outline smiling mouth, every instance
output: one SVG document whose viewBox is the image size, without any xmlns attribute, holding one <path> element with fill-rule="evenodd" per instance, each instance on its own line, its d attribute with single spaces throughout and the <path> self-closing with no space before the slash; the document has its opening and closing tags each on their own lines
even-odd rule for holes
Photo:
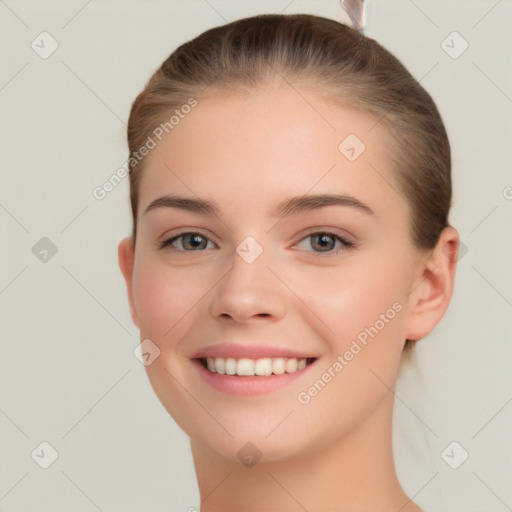
<svg viewBox="0 0 512 512">
<path fill-rule="evenodd" d="M 280 375 L 297 373 L 305 368 L 316 360 L 316 358 L 261 358 L 257 359 L 241 358 L 238 359 L 230 357 L 225 358 L 221 357 L 209 358 L 199 358 L 197 359 L 208 371 L 222 375 L 226 375 L 243 377 L 260 376 Z"/>
</svg>

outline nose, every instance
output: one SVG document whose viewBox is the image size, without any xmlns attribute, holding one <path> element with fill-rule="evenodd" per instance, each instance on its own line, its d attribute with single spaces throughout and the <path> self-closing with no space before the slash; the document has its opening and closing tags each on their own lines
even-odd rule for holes
<svg viewBox="0 0 512 512">
<path fill-rule="evenodd" d="M 238 323 L 243 323 L 249 321 L 266 319 L 270 321 L 277 321 L 285 316 L 287 306 L 286 289 L 276 276 L 268 267 L 268 260 L 264 253 L 254 261 L 250 263 L 244 260 L 238 253 L 234 252 L 232 259 L 232 267 L 214 289 L 210 305 L 210 312 L 215 318 L 229 320 Z"/>
</svg>

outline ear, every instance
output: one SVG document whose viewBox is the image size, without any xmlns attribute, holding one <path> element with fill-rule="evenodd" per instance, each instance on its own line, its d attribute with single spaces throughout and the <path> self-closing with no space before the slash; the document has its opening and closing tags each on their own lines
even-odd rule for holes
<svg viewBox="0 0 512 512">
<path fill-rule="evenodd" d="M 409 295 L 409 314 L 406 327 L 406 338 L 412 340 L 418 340 L 430 333 L 444 315 L 449 305 L 453 293 L 455 273 L 457 264 L 459 248 L 459 236 L 456 230 L 451 227 L 447 227 L 442 231 L 436 246 L 421 262 L 419 267 L 417 284 Z"/>
<path fill-rule="evenodd" d="M 137 327 L 139 327 L 139 322 L 133 298 L 132 282 L 135 256 L 135 249 L 133 239 L 134 238 L 130 237 L 122 240 L 118 246 L 118 260 L 120 269 L 124 277 L 126 283 L 129 302 L 132 320 Z"/>
</svg>

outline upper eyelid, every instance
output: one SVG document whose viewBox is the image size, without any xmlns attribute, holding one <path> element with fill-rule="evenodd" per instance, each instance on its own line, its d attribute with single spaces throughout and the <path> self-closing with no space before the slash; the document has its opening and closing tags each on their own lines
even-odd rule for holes
<svg viewBox="0 0 512 512">
<path fill-rule="evenodd" d="M 158 240 L 167 240 L 188 234 L 199 234 L 207 238 L 211 239 L 212 235 L 209 231 L 201 228 L 199 228 L 183 226 L 168 230 L 162 235 L 158 236 Z"/>
<path fill-rule="evenodd" d="M 342 238 L 355 238 L 351 234 L 342 228 L 332 227 L 324 225 L 319 225 L 306 228 L 307 232 L 301 236 L 304 237 L 317 233 L 331 233 Z M 184 227 L 183 231 L 179 231 L 175 234 L 169 235 L 162 235 L 159 239 L 167 240 L 181 236 L 187 234 L 193 234 L 197 233 L 210 239 L 212 235 L 205 232 L 200 228 L 190 228 Z M 175 228 L 179 230 L 181 228 Z"/>
<path fill-rule="evenodd" d="M 299 241 L 308 236 L 315 234 L 322 233 L 326 233 L 330 234 L 334 236 L 338 236 L 343 239 L 352 237 L 349 233 L 343 234 L 335 232 L 340 228 L 320 227 L 313 227 L 308 229 L 306 233 L 301 235 L 302 237 Z M 181 236 L 189 234 L 198 234 L 212 241 L 211 235 L 207 234 L 203 232 L 199 229 L 189 229 L 170 235 L 161 237 L 162 240 L 165 241 L 178 238 Z"/>
<path fill-rule="evenodd" d="M 313 234 L 322 233 L 326 233 L 340 238 L 349 240 L 354 238 L 353 236 L 344 230 L 339 229 L 341 228 L 321 227 L 314 227 L 312 228 L 308 228 L 307 234 L 303 234 L 301 240 L 304 238 Z"/>
</svg>

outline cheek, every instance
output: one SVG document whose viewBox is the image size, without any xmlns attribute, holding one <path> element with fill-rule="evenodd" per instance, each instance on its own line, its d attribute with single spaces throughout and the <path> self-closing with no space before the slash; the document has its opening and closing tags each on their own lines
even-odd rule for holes
<svg viewBox="0 0 512 512">
<path fill-rule="evenodd" d="M 195 410 L 190 405 L 190 398 L 183 390 L 180 384 L 187 381 L 176 355 L 179 341 L 186 333 L 194 316 L 194 308 L 205 294 L 208 288 L 204 276 L 182 268 L 171 268 L 150 255 L 144 255 L 138 259 L 134 275 L 133 286 L 134 300 L 140 322 L 140 340 L 148 338 L 159 348 L 160 354 L 151 364 L 145 367 L 149 381 L 155 393 L 163 405 L 182 429 L 189 433 L 194 432 L 194 415 L 201 415 L 201 410 Z"/>
<path fill-rule="evenodd" d="M 328 272 L 323 269 L 307 276 L 300 288 L 298 279 L 292 287 L 322 321 L 315 320 L 320 327 L 328 354 L 294 399 L 300 404 L 297 411 L 305 431 L 318 433 L 318 443 L 328 443 L 361 422 L 372 413 L 389 394 L 396 378 L 403 348 L 405 315 L 404 303 L 407 286 L 401 265 L 396 266 L 392 260 L 386 262 L 370 262 L 366 265 L 343 268 L 337 267 Z M 292 425 L 283 428 L 283 436 L 293 436 Z"/>
<path fill-rule="evenodd" d="M 379 332 L 379 338 L 387 338 L 400 341 L 405 314 L 400 314 L 404 309 L 408 287 L 405 266 L 392 257 L 386 260 L 382 258 L 376 261 L 355 260 L 351 263 L 330 268 L 315 267 L 303 268 L 294 274 L 291 269 L 286 280 L 290 287 L 303 302 L 302 311 L 312 319 L 316 316 L 316 323 L 330 343 L 333 358 L 359 335 L 363 340 L 368 330 L 375 326 Z"/>
<path fill-rule="evenodd" d="M 379 258 L 359 259 L 353 264 L 325 269 L 311 269 L 291 286 L 321 321 L 316 320 L 317 331 L 322 333 L 328 353 L 317 373 L 312 377 L 310 385 L 323 377 L 330 383 L 324 388 L 321 383 L 311 391 L 315 402 L 308 412 L 315 410 L 316 418 L 321 418 L 324 411 L 340 408 L 350 412 L 349 417 L 360 418 L 375 407 L 395 381 L 405 340 L 406 311 L 405 302 L 409 288 L 406 261 L 400 261 L 391 253 L 387 259 L 382 252 Z"/>
<path fill-rule="evenodd" d="M 204 279 L 194 273 L 178 268 L 171 268 L 151 259 L 140 258 L 138 267 L 135 272 L 133 286 L 134 300 L 140 322 L 141 334 L 150 339 L 152 335 L 157 339 L 162 337 L 176 326 L 201 299 L 205 292 Z"/>
</svg>

